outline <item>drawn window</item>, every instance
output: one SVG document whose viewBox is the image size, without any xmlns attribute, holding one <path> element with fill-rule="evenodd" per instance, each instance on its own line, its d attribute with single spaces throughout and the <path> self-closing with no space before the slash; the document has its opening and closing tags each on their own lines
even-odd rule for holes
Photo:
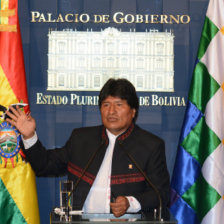
<svg viewBox="0 0 224 224">
<path fill-rule="evenodd" d="M 99 42 L 95 42 L 97 43 L 94 43 L 94 52 L 96 53 L 100 53 L 101 45 Z"/>
<path fill-rule="evenodd" d="M 109 58 L 108 61 L 108 66 L 109 68 L 113 68 L 114 66 L 114 59 L 113 58 Z"/>
<path fill-rule="evenodd" d="M 94 87 L 100 87 L 100 76 L 98 75 L 94 77 Z"/>
<path fill-rule="evenodd" d="M 144 50 L 144 44 L 142 43 L 138 43 L 137 46 L 137 54 L 143 54 Z"/>
<path fill-rule="evenodd" d="M 93 67 L 100 67 L 100 58 L 94 58 L 93 65 Z"/>
<path fill-rule="evenodd" d="M 157 42 L 156 47 L 157 54 L 162 55 L 164 54 L 164 49 L 165 51 L 164 47 L 164 43 L 158 43 Z"/>
<path fill-rule="evenodd" d="M 138 69 L 142 69 L 144 64 L 144 60 L 142 58 L 138 58 L 140 59 L 137 59 L 137 67 Z"/>
<path fill-rule="evenodd" d="M 84 87 L 84 83 L 85 79 L 84 81 L 84 75 L 79 75 L 78 78 L 78 87 Z"/>
<path fill-rule="evenodd" d="M 137 79 L 137 88 L 143 88 L 143 77 L 142 76 L 138 76 Z"/>
<path fill-rule="evenodd" d="M 128 62 L 127 58 L 122 58 L 121 61 L 121 67 L 123 68 L 127 68 L 128 66 Z"/>
<path fill-rule="evenodd" d="M 113 53 L 114 51 L 114 43 L 110 42 L 111 43 L 108 43 L 107 47 L 108 45 L 108 53 Z"/>
<path fill-rule="evenodd" d="M 59 75 L 58 80 L 58 85 L 59 87 L 63 87 L 64 85 L 64 75 Z"/>
<path fill-rule="evenodd" d="M 60 54 L 65 53 L 65 49 L 66 45 L 65 42 L 59 41 L 58 43 L 58 47 L 59 53 L 62 53 Z"/>
<path fill-rule="evenodd" d="M 84 53 L 85 51 L 86 43 L 84 42 L 79 42 L 78 45 L 78 52 L 80 53 Z"/>
<path fill-rule="evenodd" d="M 123 54 L 127 54 L 128 52 L 128 44 L 126 43 L 122 43 L 121 46 L 121 53 Z"/>
<path fill-rule="evenodd" d="M 158 76 L 157 79 L 157 86 L 156 84 L 157 88 L 162 88 L 163 86 L 162 85 L 163 81 L 161 76 Z"/>
<path fill-rule="evenodd" d="M 80 67 L 84 67 L 85 65 L 85 59 L 82 57 L 80 57 L 78 61 L 78 66 Z"/>
<path fill-rule="evenodd" d="M 62 55 L 62 57 L 58 57 L 58 62 L 56 66 L 58 67 L 56 68 L 64 68 L 65 66 L 65 59 Z"/>
<path fill-rule="evenodd" d="M 156 62 L 156 68 L 161 70 L 162 68 L 163 70 L 163 60 L 161 59 L 157 59 Z"/>
</svg>

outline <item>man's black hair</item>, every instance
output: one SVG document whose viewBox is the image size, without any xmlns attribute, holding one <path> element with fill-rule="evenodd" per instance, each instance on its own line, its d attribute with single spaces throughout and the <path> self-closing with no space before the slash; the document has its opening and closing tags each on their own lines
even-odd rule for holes
<svg viewBox="0 0 224 224">
<path fill-rule="evenodd" d="M 101 108 L 102 104 L 102 103 L 106 98 L 110 96 L 114 97 L 118 97 L 122 99 L 127 101 L 128 104 L 131 108 L 136 110 L 135 116 L 133 119 L 134 123 L 136 120 L 138 115 L 139 105 L 139 101 L 136 92 L 135 88 L 132 84 L 131 82 L 126 79 L 115 79 L 111 78 L 105 83 L 101 90 L 99 94 L 99 108 Z"/>
</svg>

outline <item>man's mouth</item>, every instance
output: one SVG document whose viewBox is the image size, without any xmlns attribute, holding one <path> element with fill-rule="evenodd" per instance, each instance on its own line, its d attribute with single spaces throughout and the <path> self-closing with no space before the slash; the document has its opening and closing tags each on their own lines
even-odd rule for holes
<svg viewBox="0 0 224 224">
<path fill-rule="evenodd" d="M 119 119 L 116 117 L 108 117 L 107 120 L 111 122 L 117 121 Z"/>
</svg>

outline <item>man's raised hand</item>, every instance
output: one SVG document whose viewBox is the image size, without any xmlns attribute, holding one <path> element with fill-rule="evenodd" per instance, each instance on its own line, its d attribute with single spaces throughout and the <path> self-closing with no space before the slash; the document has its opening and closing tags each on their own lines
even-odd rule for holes
<svg viewBox="0 0 224 224">
<path fill-rule="evenodd" d="M 20 106 L 16 106 L 16 109 L 11 106 L 10 106 L 6 113 L 6 114 L 10 117 L 5 120 L 17 128 L 21 134 L 22 134 L 24 139 L 27 139 L 33 137 L 35 132 L 36 127 L 36 123 L 34 118 L 29 114 L 27 114 L 18 107 Z"/>
</svg>

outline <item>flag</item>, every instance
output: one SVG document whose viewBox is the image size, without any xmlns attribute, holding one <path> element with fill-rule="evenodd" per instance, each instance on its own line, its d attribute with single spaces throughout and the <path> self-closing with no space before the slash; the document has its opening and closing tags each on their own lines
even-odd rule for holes
<svg viewBox="0 0 224 224">
<path fill-rule="evenodd" d="M 1 119 L 0 122 L 0 224 L 19 224 L 23 223 L 36 224 L 40 223 L 39 212 L 36 188 L 35 175 L 29 163 L 26 161 L 19 144 L 21 136 L 17 130 L 9 124 Z M 23 55 L 18 16 L 18 0 L 0 0 L 0 102 L 1 108 L 8 108 L 9 105 L 21 102 L 28 103 Z"/>
<path fill-rule="evenodd" d="M 197 59 L 189 92 L 189 99 L 187 107 L 178 149 L 171 185 L 172 189 L 172 200 L 170 210 L 177 219 L 179 224 L 224 224 L 224 0 L 210 0 L 208 7 L 198 50 Z"/>
</svg>

